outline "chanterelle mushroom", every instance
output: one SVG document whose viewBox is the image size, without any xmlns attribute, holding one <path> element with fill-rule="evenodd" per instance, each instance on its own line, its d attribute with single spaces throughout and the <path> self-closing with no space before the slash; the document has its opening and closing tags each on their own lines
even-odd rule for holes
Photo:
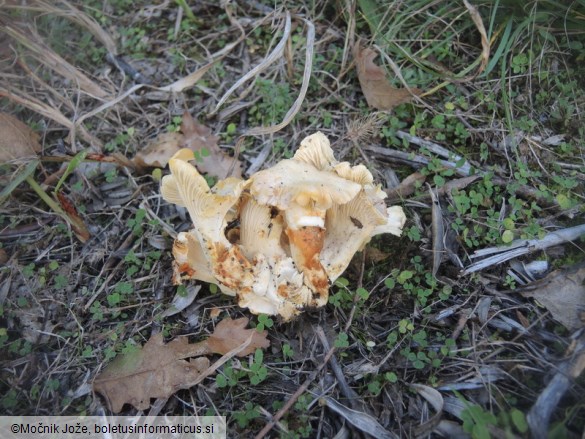
<svg viewBox="0 0 585 439">
<path fill-rule="evenodd" d="M 187 160 L 193 157 L 181 150 L 169 163 L 172 174 L 163 179 L 161 193 L 166 200 L 187 208 L 194 223 L 194 230 L 178 235 L 173 250 L 175 261 L 175 281 L 194 279 L 217 283 L 224 294 L 236 295 L 240 306 L 249 308 L 253 313 L 279 314 L 287 321 L 304 308 L 322 306 L 327 302 L 329 285 L 345 270 L 354 254 L 365 246 L 375 234 L 386 233 L 400 235 L 406 218 L 402 209 L 396 206 L 387 208 L 384 202 L 385 193 L 373 181 L 372 175 L 363 165 L 353 166 L 335 159 L 327 138 L 320 132 L 304 139 L 294 157 L 253 175 L 247 181 L 231 178 L 220 181 L 212 189 Z M 239 236 L 226 238 L 227 220 L 239 219 Z"/>
</svg>

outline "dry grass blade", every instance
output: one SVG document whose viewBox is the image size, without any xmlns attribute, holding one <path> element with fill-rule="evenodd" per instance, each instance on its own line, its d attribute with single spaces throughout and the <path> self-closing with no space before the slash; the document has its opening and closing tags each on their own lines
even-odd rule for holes
<svg viewBox="0 0 585 439">
<path fill-rule="evenodd" d="M 167 86 L 163 87 L 158 90 L 165 91 L 175 93 L 179 93 L 197 83 L 221 58 L 217 58 L 188 75 L 178 80 Z"/>
<path fill-rule="evenodd" d="M 64 17 L 86 29 L 91 33 L 103 44 L 107 51 L 113 54 L 117 53 L 116 45 L 111 37 L 95 20 L 78 9 L 66 0 L 58 0 L 55 4 L 46 2 L 41 0 L 32 1 L 30 5 L 15 4 L 13 5 L 9 4 L 2 6 L 8 9 L 25 10 Z M 65 8 L 59 8 L 57 4 L 63 5 Z"/>
<path fill-rule="evenodd" d="M 303 75 L 303 80 L 299 94 L 297 98 L 290 109 L 289 109 L 281 123 L 268 127 L 259 127 L 251 129 L 244 134 L 246 136 L 254 136 L 271 134 L 281 130 L 288 125 L 299 111 L 304 100 L 307 92 L 311 76 L 314 50 L 315 32 L 314 25 L 309 21 L 303 18 L 308 28 L 307 33 L 306 50 L 305 63 Z"/>
<path fill-rule="evenodd" d="M 19 90 L 15 90 L 11 91 L 0 86 L 0 97 L 5 97 L 15 103 L 23 106 L 41 115 L 58 123 L 73 132 L 76 127 L 72 122 L 57 109 Z M 82 126 L 78 126 L 77 128 L 81 137 L 95 147 L 101 148 L 102 142 L 91 134 Z M 22 95 L 16 94 L 17 92 L 22 93 Z"/>
<path fill-rule="evenodd" d="M 234 41 L 215 53 L 211 57 L 212 61 L 185 77 L 178 80 L 167 86 L 161 88 L 160 90 L 178 93 L 192 86 L 202 78 L 209 70 L 212 66 L 225 57 L 228 53 L 245 39 L 245 33 L 242 27 L 239 23 L 233 16 L 230 10 L 230 5 L 228 1 L 224 5 L 225 11 L 230 21 L 240 32 L 239 37 Z"/>
<path fill-rule="evenodd" d="M 106 91 L 58 54 L 45 43 L 40 35 L 29 25 L 23 28 L 13 25 L 9 25 L 4 18 L 0 18 L 0 22 L 3 26 L 2 31 L 19 43 L 23 45 L 35 59 L 49 68 L 75 84 L 82 90 L 92 96 L 98 98 L 106 98 L 110 96 L 110 93 Z"/>
<path fill-rule="evenodd" d="M 442 395 L 435 389 L 429 386 L 414 383 L 409 385 L 412 388 L 431 404 L 436 412 L 429 420 L 415 428 L 415 433 L 417 437 L 426 437 L 431 433 L 440 422 L 442 415 L 444 403 Z"/>
<path fill-rule="evenodd" d="M 469 12 L 470 15 L 480 34 L 481 38 L 482 50 L 480 57 L 480 65 L 476 72 L 473 75 L 463 78 L 464 81 L 470 81 L 476 77 L 484 71 L 488 63 L 490 54 L 490 43 L 488 39 L 486 30 L 482 20 L 481 16 L 476 8 L 466 0 L 463 0 L 464 3 Z"/>
<path fill-rule="evenodd" d="M 387 430 L 373 417 L 365 413 L 354 410 L 344 406 L 330 397 L 324 397 L 319 400 L 320 405 L 325 406 L 344 418 L 349 423 L 360 430 L 376 438 L 385 439 L 396 439 L 398 436 Z"/>
<path fill-rule="evenodd" d="M 429 191 L 432 203 L 432 240 L 433 262 L 432 273 L 435 277 L 440 266 L 445 249 L 444 246 L 444 236 L 445 232 L 444 227 L 442 211 L 439 198 L 436 192 L 429 186 Z"/>
<path fill-rule="evenodd" d="M 259 64 L 242 77 L 231 87 L 227 90 L 217 104 L 211 115 L 215 114 L 232 93 L 247 81 L 268 68 L 273 63 L 282 57 L 286 43 L 290 35 L 291 27 L 291 19 L 290 14 L 287 10 L 285 17 L 285 28 L 284 26 L 283 36 L 273 51 Z"/>
<path fill-rule="evenodd" d="M 547 434 L 549 425 L 550 418 L 562 397 L 570 387 L 574 386 L 574 380 L 578 378 L 585 368 L 585 330 L 582 329 L 574 334 L 573 342 L 569 349 L 568 356 L 569 358 L 558 366 L 557 372 L 539 396 L 537 400 L 528 413 L 527 418 L 533 438 L 542 439 L 549 437 Z"/>
</svg>

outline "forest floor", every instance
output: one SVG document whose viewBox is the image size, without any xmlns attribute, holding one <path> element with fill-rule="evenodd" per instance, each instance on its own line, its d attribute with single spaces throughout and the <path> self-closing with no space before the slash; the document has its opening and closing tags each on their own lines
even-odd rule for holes
<svg viewBox="0 0 585 439">
<path fill-rule="evenodd" d="M 110 413 L 111 405 L 93 385 L 114 358 L 134 355 L 156 333 L 169 342 L 185 334 L 190 342 L 205 340 L 224 318 L 249 318 L 249 327 L 267 331 L 270 347 L 227 361 L 200 383 L 147 402 L 145 413 L 227 416 L 228 437 L 249 437 L 271 427 L 268 437 L 426 436 L 526 437 L 547 431 L 551 437 L 581 437 L 585 427 L 585 343 L 584 232 L 585 190 L 585 2 L 484 2 L 351 0 L 325 1 L 241 2 L 83 0 L 0 2 L 0 273 L 0 413 L 14 415 L 69 415 Z M 330 287 L 328 304 L 285 322 L 277 316 L 253 315 L 212 284 L 196 281 L 173 285 L 173 237 L 193 226 L 186 210 L 162 199 L 160 185 L 171 152 L 187 142 L 195 150 L 197 164 L 210 186 L 229 173 L 246 177 L 293 155 L 304 137 L 319 131 L 328 137 L 337 160 L 364 164 L 388 195 L 386 204 L 402 206 L 407 219 L 402 236 L 377 235 Z M 137 414 L 136 405 L 125 404 L 120 414 Z"/>
</svg>

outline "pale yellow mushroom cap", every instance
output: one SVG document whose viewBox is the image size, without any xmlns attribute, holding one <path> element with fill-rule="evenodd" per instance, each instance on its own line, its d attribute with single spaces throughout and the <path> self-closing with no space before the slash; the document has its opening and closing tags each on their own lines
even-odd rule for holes
<svg viewBox="0 0 585 439">
<path fill-rule="evenodd" d="M 292 159 L 287 159 L 280 162 L 271 168 L 259 172 L 250 177 L 250 192 L 259 204 L 274 206 L 283 211 L 296 204 L 309 209 L 326 210 L 334 203 L 343 204 L 351 200 L 361 189 L 360 185 L 340 177 L 333 172 L 327 171 L 320 171 L 311 164 Z"/>
</svg>

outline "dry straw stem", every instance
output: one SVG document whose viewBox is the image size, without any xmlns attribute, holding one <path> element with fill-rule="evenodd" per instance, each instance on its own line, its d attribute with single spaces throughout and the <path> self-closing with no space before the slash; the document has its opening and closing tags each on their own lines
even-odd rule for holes
<svg viewBox="0 0 585 439">
<path fill-rule="evenodd" d="M 411 153 L 373 145 L 368 145 L 361 147 L 365 150 L 392 161 L 409 164 L 416 168 L 422 167 L 428 165 L 432 160 L 424 156 Z M 457 174 L 463 177 L 467 177 L 469 174 L 469 170 L 463 169 L 454 162 L 439 160 L 442 166 L 446 168 L 451 169 Z"/>
<path fill-rule="evenodd" d="M 255 437 L 255 439 L 261 439 L 265 437 L 285 414 L 289 411 L 301 395 L 307 390 L 310 385 L 322 371 L 336 351 L 336 347 L 334 346 L 329 349 L 322 362 L 310 375 L 307 379 L 295 392 L 284 405 L 269 421 L 265 426 Z M 316 330 L 319 331 L 323 331 L 321 327 L 318 326 Z"/>
<path fill-rule="evenodd" d="M 435 143 L 410 134 L 400 130 L 396 134 L 397 137 L 410 143 L 423 147 L 436 154 L 446 159 L 450 159 L 456 162 L 463 160 L 463 157 L 457 155 L 438 144 Z M 459 169 L 468 176 L 471 171 L 471 166 L 466 159 L 459 168 Z"/>
<path fill-rule="evenodd" d="M 490 54 L 490 43 L 487 37 L 487 33 L 480 14 L 476 8 L 466 0 L 462 0 L 469 12 L 471 17 L 479 32 L 481 37 L 482 51 L 480 55 L 480 66 L 474 74 L 473 74 L 457 80 L 460 82 L 467 82 L 472 80 L 484 71 L 488 63 Z"/>
<path fill-rule="evenodd" d="M 41 115 L 58 123 L 73 132 L 76 128 L 74 123 L 72 122 L 57 109 L 49 105 L 42 102 L 18 89 L 10 90 L 1 86 L 0 87 L 0 97 L 5 97 L 15 103 L 23 106 Z M 101 150 L 102 142 L 91 134 L 82 126 L 78 126 L 80 136 L 91 145 Z M 72 150 L 76 153 L 76 148 L 74 143 L 72 143 Z"/>
<path fill-rule="evenodd" d="M 217 104 L 214 110 L 210 114 L 210 116 L 216 114 L 219 109 L 231 95 L 236 90 L 246 82 L 268 68 L 273 63 L 282 58 L 287 41 L 290 35 L 291 27 L 291 20 L 290 13 L 287 11 L 285 15 L 285 26 L 283 32 L 283 36 L 273 51 L 266 57 L 255 67 L 243 76 L 231 87 L 227 90 Z"/>
<path fill-rule="evenodd" d="M 368 434 L 375 438 L 384 439 L 398 439 L 399 436 L 387 430 L 373 417 L 365 413 L 348 408 L 330 397 L 323 397 L 319 399 L 319 403 L 321 406 L 325 406 L 342 417 L 352 425 L 363 432 Z"/>
<path fill-rule="evenodd" d="M 82 90 L 91 96 L 97 98 L 108 98 L 110 94 L 63 58 L 43 42 L 42 38 L 32 26 L 28 25 L 21 27 L 8 24 L 4 18 L 0 18 L 0 22 L 3 26 L 3 32 L 5 33 L 28 49 L 28 53 L 41 63 L 52 70 L 78 86 Z"/>
<path fill-rule="evenodd" d="M 435 277 L 440 266 L 445 249 L 444 242 L 444 238 L 445 234 L 442 211 L 438 194 L 427 183 L 432 203 L 432 248 L 433 256 L 432 275 Z"/>
<path fill-rule="evenodd" d="M 530 410 L 527 416 L 527 420 L 531 431 L 532 437 L 538 439 L 543 439 L 547 438 L 550 417 L 556 408 L 561 398 L 570 387 L 574 386 L 574 382 L 581 374 L 585 368 L 585 329 L 580 329 L 574 333 L 572 337 L 573 341 L 567 353 L 568 359 L 560 364 L 557 369 L 557 372 L 540 395 L 535 403 Z"/>
<path fill-rule="evenodd" d="M 30 5 L 14 4 L 9 4 L 3 5 L 4 9 L 25 10 L 36 12 L 46 13 L 66 18 L 86 29 L 91 33 L 103 44 L 107 51 L 115 55 L 117 52 L 116 45 L 111 37 L 94 19 L 80 11 L 70 3 L 64 0 L 58 0 L 52 3 L 42 1 L 32 1 Z M 57 6 L 62 4 L 63 8 Z"/>
<path fill-rule="evenodd" d="M 271 134 L 279 131 L 289 124 L 299 111 L 304 100 L 307 92 L 311 76 L 314 50 L 315 34 L 315 29 L 313 24 L 308 20 L 301 17 L 301 19 L 307 24 L 307 33 L 306 50 L 305 63 L 301 88 L 299 95 L 285 116 L 281 123 L 268 127 L 260 127 L 254 128 L 245 133 L 244 136 L 255 136 Z"/>
<path fill-rule="evenodd" d="M 231 23 L 239 30 L 240 34 L 237 39 L 212 55 L 211 56 L 211 61 L 205 65 L 188 75 L 178 80 L 167 86 L 157 89 L 159 90 L 174 93 L 179 93 L 195 84 L 208 72 L 210 68 L 227 55 L 230 51 L 244 40 L 246 36 L 244 30 L 238 21 L 234 17 L 230 9 L 230 4 L 225 1 L 224 9 Z"/>
</svg>

